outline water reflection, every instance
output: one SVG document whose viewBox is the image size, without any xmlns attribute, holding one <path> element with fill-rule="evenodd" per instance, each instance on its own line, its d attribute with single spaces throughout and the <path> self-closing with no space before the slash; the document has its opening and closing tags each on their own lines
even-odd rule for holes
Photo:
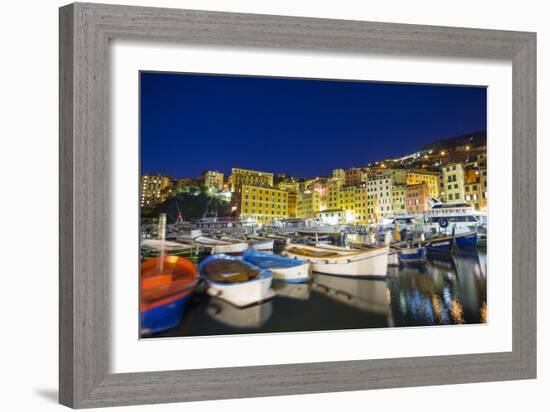
<svg viewBox="0 0 550 412">
<path fill-rule="evenodd" d="M 466 256 L 454 257 L 439 257 L 417 267 L 407 267 L 399 269 L 393 279 L 387 281 L 391 290 L 394 321 L 396 326 L 409 326 L 447 324 L 482 323 L 486 321 L 486 269 L 481 265 L 479 256 L 475 254 Z"/>
<path fill-rule="evenodd" d="M 273 284 L 272 286 L 277 296 L 300 300 L 305 301 L 309 299 L 311 291 L 311 285 L 308 283 L 286 283 L 288 282 L 274 280 Z"/>
<path fill-rule="evenodd" d="M 486 255 L 482 252 L 474 255 L 430 257 L 427 263 L 389 268 L 386 279 L 365 279 L 350 277 L 341 277 L 314 273 L 311 282 L 306 284 L 272 283 L 276 294 L 273 299 L 262 304 L 240 309 L 219 299 L 197 296 L 190 305 L 180 326 L 160 336 L 196 336 L 247 333 L 306 331 L 393 327 L 483 323 L 487 322 Z"/>
<path fill-rule="evenodd" d="M 217 298 L 210 299 L 206 308 L 206 313 L 213 319 L 227 326 L 235 328 L 260 328 L 269 318 L 273 312 L 273 306 L 271 301 L 244 308 L 239 308 L 230 304 L 225 301 Z"/>
</svg>

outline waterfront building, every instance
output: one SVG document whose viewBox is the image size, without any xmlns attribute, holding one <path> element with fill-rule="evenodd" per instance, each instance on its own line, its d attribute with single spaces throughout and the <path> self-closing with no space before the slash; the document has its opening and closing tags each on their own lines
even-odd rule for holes
<svg viewBox="0 0 550 412">
<path fill-rule="evenodd" d="M 422 183 L 426 183 L 428 187 L 430 197 L 435 198 L 439 198 L 439 173 L 430 172 L 426 171 L 410 171 L 407 173 L 406 184 L 409 185 L 416 185 Z"/>
<path fill-rule="evenodd" d="M 470 183 L 465 184 L 465 201 L 476 210 L 480 210 L 481 198 L 482 198 L 481 193 L 481 186 L 479 181 L 475 181 Z"/>
<path fill-rule="evenodd" d="M 296 218 L 298 215 L 298 202 L 299 192 L 297 191 L 287 191 L 287 209 L 288 217 L 291 218 Z"/>
<path fill-rule="evenodd" d="M 402 184 L 394 184 L 392 187 L 392 193 L 391 191 L 392 199 L 392 214 L 397 215 L 406 213 L 405 196 L 405 191 L 408 185 Z"/>
<path fill-rule="evenodd" d="M 230 177 L 230 181 L 231 191 L 233 192 L 237 191 L 240 187 L 244 185 L 255 186 L 260 186 L 273 187 L 273 173 L 270 173 L 238 168 L 232 168 L 232 172 Z"/>
<path fill-rule="evenodd" d="M 280 220 L 288 218 L 288 192 L 268 186 L 260 186 L 241 184 L 236 191 L 232 192 L 231 200 L 232 208 L 239 217 L 245 221 L 254 221 L 260 224 L 270 223 L 274 220 Z"/>
<path fill-rule="evenodd" d="M 488 191 L 487 184 L 487 169 L 486 167 L 482 167 L 481 169 L 480 167 L 480 187 L 481 193 L 480 210 L 485 211 L 486 211 L 488 199 L 487 196 Z"/>
<path fill-rule="evenodd" d="M 430 196 L 434 198 L 439 198 L 440 195 L 439 178 L 441 174 L 436 172 L 432 172 L 427 170 L 395 169 L 385 169 L 380 175 L 392 177 L 394 184 L 405 185 L 415 185 L 421 183 L 427 183 L 430 191 Z"/>
<path fill-rule="evenodd" d="M 477 168 L 475 169 L 471 169 L 467 171 L 467 176 L 465 186 L 465 201 L 477 210 L 485 211 L 487 204 L 487 168 Z"/>
<path fill-rule="evenodd" d="M 339 209 L 328 209 L 318 212 L 316 216 L 322 224 L 329 225 L 335 225 L 342 224 L 346 223 L 345 219 L 345 215 L 343 211 Z"/>
<path fill-rule="evenodd" d="M 362 184 L 364 185 L 356 188 L 354 208 L 354 213 L 355 223 L 363 225 L 369 223 L 368 202 L 368 197 L 369 193 L 366 184 Z"/>
<path fill-rule="evenodd" d="M 428 184 L 425 182 L 412 185 L 407 185 L 405 191 L 405 204 L 407 213 L 416 214 L 422 213 L 428 210 L 429 206 L 430 192 Z"/>
<path fill-rule="evenodd" d="M 170 194 L 172 181 L 170 177 L 163 175 L 151 175 L 147 174 L 141 176 L 140 183 L 140 203 L 141 207 L 152 207 L 166 200 Z"/>
<path fill-rule="evenodd" d="M 332 177 L 327 183 L 326 205 L 328 209 L 334 210 L 339 208 L 340 190 L 344 183 L 344 177 Z"/>
<path fill-rule="evenodd" d="M 319 192 L 310 190 L 306 190 L 298 197 L 297 206 L 297 218 L 310 218 L 316 216 L 317 212 L 321 211 L 321 201 Z"/>
<path fill-rule="evenodd" d="M 382 175 L 368 180 L 366 184 L 368 194 L 367 201 L 367 207 L 369 214 L 369 219 L 373 220 L 377 222 L 388 215 L 392 214 L 392 195 L 393 181 L 392 177 Z"/>
<path fill-rule="evenodd" d="M 450 163 L 442 168 L 445 194 L 445 201 L 448 203 L 461 203 L 465 202 L 465 178 L 464 169 L 462 165 L 458 163 Z"/>
<path fill-rule="evenodd" d="M 206 171 L 201 174 L 202 179 L 201 180 L 204 186 L 220 191 L 224 190 L 224 174 L 220 172 L 216 171 Z"/>
<path fill-rule="evenodd" d="M 337 208 L 343 210 L 345 214 L 347 220 L 355 220 L 354 214 L 355 212 L 355 207 L 356 187 L 352 186 L 340 186 L 338 206 Z"/>
</svg>

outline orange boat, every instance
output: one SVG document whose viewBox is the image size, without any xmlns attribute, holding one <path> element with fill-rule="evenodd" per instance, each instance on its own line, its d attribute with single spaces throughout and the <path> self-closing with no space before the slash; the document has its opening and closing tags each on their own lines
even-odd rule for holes
<svg viewBox="0 0 550 412">
<path fill-rule="evenodd" d="M 199 278 L 195 265 L 190 261 L 182 257 L 166 255 L 144 261 L 141 266 L 140 301 L 141 327 L 141 336 L 154 334 L 177 326 L 181 320 L 188 302 L 193 294 Z"/>
</svg>

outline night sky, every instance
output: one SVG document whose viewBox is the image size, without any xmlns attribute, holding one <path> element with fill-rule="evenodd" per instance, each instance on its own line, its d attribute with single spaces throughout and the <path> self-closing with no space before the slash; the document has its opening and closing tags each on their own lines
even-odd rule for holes
<svg viewBox="0 0 550 412">
<path fill-rule="evenodd" d="M 486 129 L 486 89 L 482 87 L 465 87 L 316 80 L 235 76 L 222 76 L 142 72 L 141 78 L 141 173 L 162 173 L 176 177 L 196 177 L 204 170 L 219 170 L 229 175 L 231 166 L 303 177 L 331 174 L 332 169 L 366 165 L 372 162 L 413 152 L 432 141 Z"/>
</svg>

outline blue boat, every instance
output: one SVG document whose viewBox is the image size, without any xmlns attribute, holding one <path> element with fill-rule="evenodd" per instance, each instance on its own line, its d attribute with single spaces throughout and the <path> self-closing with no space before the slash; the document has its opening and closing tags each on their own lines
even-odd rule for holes
<svg viewBox="0 0 550 412">
<path fill-rule="evenodd" d="M 399 261 L 405 264 L 410 263 L 415 263 L 422 262 L 426 261 L 427 251 L 425 247 L 419 246 L 421 247 L 415 247 L 405 248 L 399 249 L 398 253 Z"/>
<path fill-rule="evenodd" d="M 267 269 L 273 274 L 273 278 L 279 280 L 291 283 L 303 283 L 309 281 L 310 269 L 310 263 L 263 252 L 248 249 L 243 254 L 243 259 L 263 269 Z"/>
<path fill-rule="evenodd" d="M 425 241 L 422 245 L 426 248 L 428 253 L 453 253 L 458 251 L 476 249 L 477 241 L 477 232 L 466 232 L 447 236 L 439 236 Z"/>
<path fill-rule="evenodd" d="M 195 265 L 183 257 L 164 255 L 156 258 L 143 261 L 141 265 L 140 310 L 140 327 L 142 336 L 149 336 L 175 327 L 181 322 L 186 307 L 192 296 L 198 281 L 198 275 Z"/>
</svg>

